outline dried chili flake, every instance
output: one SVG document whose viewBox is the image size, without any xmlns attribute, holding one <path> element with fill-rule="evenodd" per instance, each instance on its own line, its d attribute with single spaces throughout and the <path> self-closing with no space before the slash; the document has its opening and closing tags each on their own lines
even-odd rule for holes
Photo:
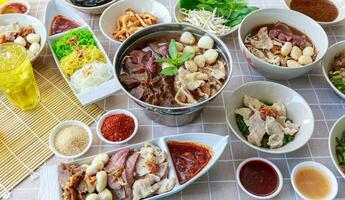
<svg viewBox="0 0 345 200">
<path fill-rule="evenodd" d="M 109 140 L 110 141 L 117 142 L 125 140 L 133 134 L 135 126 L 135 123 L 133 118 L 125 114 L 116 114 L 105 118 L 105 119 L 101 128 L 101 131 L 105 139 Z"/>
</svg>

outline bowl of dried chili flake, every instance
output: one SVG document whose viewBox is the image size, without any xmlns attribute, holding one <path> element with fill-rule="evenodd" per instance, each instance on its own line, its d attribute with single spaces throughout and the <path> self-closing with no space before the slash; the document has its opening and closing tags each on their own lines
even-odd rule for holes
<svg viewBox="0 0 345 200">
<path fill-rule="evenodd" d="M 133 138 L 137 132 L 138 128 L 138 121 L 135 115 L 127 110 L 121 109 L 115 109 L 117 110 L 112 110 L 105 113 L 99 120 L 96 127 L 97 133 L 101 140 L 109 144 L 122 144 L 127 142 Z"/>
</svg>

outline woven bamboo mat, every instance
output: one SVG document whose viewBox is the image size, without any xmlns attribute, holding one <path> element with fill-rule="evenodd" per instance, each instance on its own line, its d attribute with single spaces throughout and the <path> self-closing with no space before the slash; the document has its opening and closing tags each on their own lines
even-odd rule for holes
<svg viewBox="0 0 345 200">
<path fill-rule="evenodd" d="M 88 106 L 81 106 L 66 82 L 61 76 L 57 69 L 49 68 L 35 68 L 35 77 L 38 84 L 41 95 L 41 101 L 39 106 L 35 109 L 31 111 L 23 112 L 11 106 L 4 96 L 0 96 L 0 199 L 9 191 L 29 175 L 33 174 L 35 170 L 49 158 L 53 155 L 49 148 L 48 138 L 51 129 L 61 121 L 73 119 L 82 121 L 87 124 L 91 124 L 103 112 L 100 108 L 93 104 Z"/>
</svg>

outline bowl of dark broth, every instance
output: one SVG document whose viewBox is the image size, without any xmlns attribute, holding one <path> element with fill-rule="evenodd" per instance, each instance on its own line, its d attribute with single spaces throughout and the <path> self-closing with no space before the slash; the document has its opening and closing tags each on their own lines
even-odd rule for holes
<svg viewBox="0 0 345 200">
<path fill-rule="evenodd" d="M 332 0 L 286 0 L 284 1 L 287 7 L 293 10 L 297 11 L 306 15 L 310 17 L 322 25 L 327 25 L 331 24 L 336 23 L 345 19 L 345 0 L 340 0 L 336 1 Z"/>
<path fill-rule="evenodd" d="M 116 2 L 116 0 L 64 0 L 66 4 L 78 10 L 79 11 L 86 13 L 96 14 L 100 14 L 103 13 L 104 10 L 112 4 Z"/>
</svg>

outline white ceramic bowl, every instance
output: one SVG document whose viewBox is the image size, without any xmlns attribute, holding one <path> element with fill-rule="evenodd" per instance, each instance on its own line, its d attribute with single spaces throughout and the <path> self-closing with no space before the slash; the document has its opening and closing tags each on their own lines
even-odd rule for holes
<svg viewBox="0 0 345 200">
<path fill-rule="evenodd" d="M 125 14 L 125 9 L 130 8 L 137 12 L 147 12 L 152 14 L 158 18 L 158 23 L 168 23 L 172 21 L 172 19 L 169 11 L 164 5 L 157 1 L 153 0 L 140 0 L 140 3 L 136 0 L 122 0 L 115 3 L 107 8 L 103 13 L 100 18 L 99 22 L 99 26 L 102 34 L 110 40 L 120 45 L 122 42 L 115 40 L 112 34 L 117 28 L 116 22 L 119 17 Z"/>
<path fill-rule="evenodd" d="M 331 129 L 329 134 L 329 138 L 328 142 L 329 150 L 333 163 L 337 169 L 340 174 L 341 174 L 343 178 L 345 178 L 345 174 L 342 170 L 338 162 L 336 151 L 336 137 L 341 138 L 343 133 L 345 130 L 345 115 L 343 116 L 337 120 Z"/>
<path fill-rule="evenodd" d="M 102 114 L 101 118 L 98 120 L 96 130 L 98 135 L 100 139 L 106 143 L 111 144 L 123 144 L 127 142 L 133 138 L 136 134 L 138 131 L 138 120 L 136 116 L 134 114 L 127 110 L 121 109 L 117 109 L 106 112 L 103 116 Z M 114 114 L 125 114 L 133 118 L 135 126 L 134 130 L 131 136 L 126 139 L 122 141 L 116 142 L 110 141 L 105 138 L 104 137 L 102 133 L 101 128 L 105 119 L 106 118 L 112 115 L 116 115 Z"/>
<path fill-rule="evenodd" d="M 345 0 L 331 0 L 335 5 L 338 9 L 339 14 L 337 18 L 334 21 L 330 22 L 318 22 L 320 25 L 325 26 L 333 25 L 339 22 L 340 22 L 345 19 Z M 290 2 L 293 0 L 284 0 L 284 4 L 287 9 L 291 9 L 290 6 Z"/>
<path fill-rule="evenodd" d="M 250 196 L 257 199 L 270 199 L 278 195 L 280 192 L 283 186 L 283 178 L 281 172 L 277 166 L 273 163 L 270 161 L 266 159 L 257 157 L 252 157 L 254 158 L 248 158 L 241 162 L 237 168 L 236 173 L 236 179 L 238 184 L 243 191 Z M 266 163 L 273 167 L 273 168 L 276 172 L 278 176 L 278 180 L 279 182 L 278 187 L 275 192 L 269 195 L 265 196 L 260 196 L 250 193 L 242 184 L 240 178 L 240 172 L 242 167 L 247 163 L 251 161 L 256 161 L 254 160 L 258 160 Z"/>
<path fill-rule="evenodd" d="M 57 156 L 62 158 L 71 159 L 79 157 L 86 153 L 90 148 L 92 143 L 93 137 L 91 129 L 84 123 L 80 121 L 74 120 L 69 120 L 60 123 L 52 129 L 52 130 L 49 137 L 49 144 L 51 149 L 54 153 Z M 82 128 L 87 132 L 89 140 L 89 142 L 84 150 L 80 153 L 76 155 L 70 156 L 64 155 L 59 152 L 55 147 L 54 142 L 55 144 L 55 138 L 56 134 L 63 128 L 68 126 L 78 126 Z"/>
<path fill-rule="evenodd" d="M 64 4 L 65 3 L 71 7 L 72 7 L 81 12 L 93 14 L 99 14 L 103 13 L 104 10 L 112 4 L 116 2 L 118 0 L 113 0 L 105 4 L 97 6 L 91 7 L 86 7 L 74 5 L 71 1 L 72 0 L 64 0 Z"/>
<path fill-rule="evenodd" d="M 27 10 L 25 13 L 21 13 L 24 14 L 29 14 L 30 10 L 30 3 L 29 5 L 28 1 L 24 0 L 12 0 L 8 1 L 2 5 L 0 7 L 0 14 L 4 8 L 8 5 L 14 3 L 20 3 L 26 6 Z M 22 14 L 20 13 L 12 13 L 15 14 Z"/>
<path fill-rule="evenodd" d="M 305 167 L 314 167 L 320 170 L 321 171 L 330 179 L 331 183 L 331 192 L 328 198 L 322 200 L 331 200 L 335 198 L 337 194 L 338 190 L 338 183 L 335 176 L 334 175 L 327 167 L 317 162 L 310 161 L 306 161 L 298 164 L 293 168 L 291 175 L 291 182 L 293 187 L 297 194 L 303 198 L 304 199 L 308 199 L 303 195 L 301 194 L 296 186 L 294 179 L 295 179 L 296 174 L 300 168 Z"/>
<path fill-rule="evenodd" d="M 189 24 L 191 23 L 183 22 L 182 18 L 183 20 L 183 14 L 179 11 L 181 10 L 178 0 L 175 6 L 174 15 L 174 17 L 175 21 L 179 23 L 185 23 Z M 240 24 L 239 24 L 234 27 L 231 28 L 233 29 L 229 32 L 225 34 L 219 35 L 216 36 L 223 37 L 227 36 L 234 32 L 239 28 Z M 205 29 L 203 29 L 206 31 L 209 31 Z M 193 25 L 192 23 L 191 25 Z"/>
<path fill-rule="evenodd" d="M 332 45 L 327 51 L 327 52 L 322 61 L 322 69 L 324 76 L 328 83 L 331 87 L 338 95 L 344 99 L 345 99 L 345 94 L 338 90 L 333 84 L 329 78 L 328 73 L 331 66 L 331 64 L 334 60 L 335 56 L 336 56 L 340 53 L 345 51 L 345 41 L 342 41 Z"/>
<path fill-rule="evenodd" d="M 257 82 L 251 82 L 243 85 L 236 89 L 228 99 L 225 99 L 226 105 L 226 116 L 227 122 L 234 134 L 244 143 L 252 148 L 262 152 L 276 154 L 281 154 L 294 151 L 300 148 L 308 142 L 313 133 L 314 127 L 314 116 L 308 104 L 302 96 L 293 90 L 285 86 L 276 83 L 264 81 L 259 81 Z M 243 104 L 242 101 L 245 94 L 259 99 L 274 102 L 282 101 L 286 108 L 288 117 L 301 126 L 299 131 L 296 135 L 294 140 L 280 148 L 274 149 L 268 149 L 259 147 L 248 142 L 239 129 L 236 122 L 236 118 L 234 113 L 235 109 L 241 108 Z"/>
<path fill-rule="evenodd" d="M 29 60 L 32 62 L 36 60 L 42 52 L 42 51 L 44 48 L 47 38 L 47 33 L 45 27 L 42 23 L 41 21 L 36 18 L 29 15 L 17 14 L 7 14 L 5 15 L 0 15 L 0 25 L 7 25 L 12 22 L 17 22 L 22 26 L 26 26 L 31 25 L 35 31 L 35 33 L 39 34 L 41 38 L 40 45 L 40 49 L 38 53 L 32 58 Z"/>
<path fill-rule="evenodd" d="M 271 8 L 273 9 L 261 9 L 254 12 L 247 16 L 242 22 L 239 28 L 238 35 L 239 43 L 241 51 L 244 57 L 252 67 L 253 67 L 263 75 L 268 78 L 278 80 L 285 80 L 295 78 L 301 76 L 309 71 L 313 68 L 317 66 L 317 64 L 327 51 L 328 45 L 328 39 L 327 35 L 324 30 L 319 24 L 309 17 L 302 14 L 293 10 L 281 9 Z M 306 65 L 302 67 L 294 68 L 281 67 L 274 65 L 268 63 L 260 59 L 255 56 L 246 48 L 244 44 L 244 40 L 247 34 L 255 28 L 261 25 L 278 22 L 279 21 L 283 22 L 305 33 L 311 40 L 315 46 L 318 52 L 316 59 L 313 63 Z"/>
</svg>

